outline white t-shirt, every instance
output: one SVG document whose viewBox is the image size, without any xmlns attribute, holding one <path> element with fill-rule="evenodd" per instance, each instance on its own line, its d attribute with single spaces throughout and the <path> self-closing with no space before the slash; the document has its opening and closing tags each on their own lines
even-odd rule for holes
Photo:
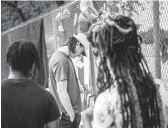
<svg viewBox="0 0 168 128">
<path fill-rule="evenodd" d="M 115 88 L 108 89 L 104 92 L 99 95 L 96 100 L 94 109 L 93 114 L 93 122 L 92 124 L 93 128 L 114 128 L 112 127 L 108 127 L 112 124 L 115 124 L 115 128 L 122 128 L 122 115 L 121 111 L 119 95 L 117 89 L 117 87 L 113 87 Z M 156 78 L 156 83 L 160 85 L 159 89 L 161 96 L 162 101 L 163 103 L 163 107 L 166 124 L 165 124 L 165 128 L 167 128 L 166 126 L 168 126 L 168 83 L 165 82 L 161 80 L 157 79 Z M 108 110 L 110 110 L 110 114 L 109 112 Z"/>
</svg>

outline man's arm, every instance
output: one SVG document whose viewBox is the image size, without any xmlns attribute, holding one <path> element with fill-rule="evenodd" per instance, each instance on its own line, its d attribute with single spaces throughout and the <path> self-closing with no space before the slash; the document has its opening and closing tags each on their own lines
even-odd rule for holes
<svg viewBox="0 0 168 128">
<path fill-rule="evenodd" d="M 78 69 L 80 67 L 76 67 L 77 63 L 76 61 L 76 63 L 74 62 L 76 64 L 74 64 L 77 77 L 80 89 L 81 92 L 83 93 L 85 90 L 87 94 L 88 92 L 89 94 L 89 91 L 83 83 L 82 85 L 79 78 L 79 74 Z M 78 60 L 78 62 L 79 62 L 79 61 Z M 81 64 L 81 61 L 80 62 Z"/>
<path fill-rule="evenodd" d="M 73 122 L 75 115 L 74 111 L 72 107 L 69 95 L 67 91 L 67 80 L 64 80 L 57 82 L 57 91 L 61 102 L 67 113 L 70 117 L 71 122 Z"/>
</svg>

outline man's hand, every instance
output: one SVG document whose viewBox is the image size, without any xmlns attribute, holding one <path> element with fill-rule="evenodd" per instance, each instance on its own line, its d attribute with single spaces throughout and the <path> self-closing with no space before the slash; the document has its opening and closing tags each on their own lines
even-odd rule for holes
<svg viewBox="0 0 168 128">
<path fill-rule="evenodd" d="M 85 87 L 87 86 L 83 86 L 84 93 L 90 94 L 89 93 L 91 92 Z"/>
<path fill-rule="evenodd" d="M 93 120 L 93 108 L 95 107 L 91 106 L 89 107 L 85 110 L 82 112 L 82 115 L 84 119 L 91 121 Z"/>
<path fill-rule="evenodd" d="M 85 87 L 87 86 L 83 85 L 79 82 L 80 87 L 80 91 L 81 93 L 85 93 L 89 94 L 91 92 Z"/>
<path fill-rule="evenodd" d="M 74 120 L 75 114 L 73 108 L 71 104 L 71 101 L 69 95 L 67 91 L 67 80 L 65 80 L 63 81 L 57 82 L 57 91 L 61 102 L 66 111 L 67 115 L 70 117 L 70 121 L 73 122 Z"/>
<path fill-rule="evenodd" d="M 75 118 L 75 114 L 71 115 L 69 115 L 70 117 L 70 121 L 73 122 Z"/>
</svg>

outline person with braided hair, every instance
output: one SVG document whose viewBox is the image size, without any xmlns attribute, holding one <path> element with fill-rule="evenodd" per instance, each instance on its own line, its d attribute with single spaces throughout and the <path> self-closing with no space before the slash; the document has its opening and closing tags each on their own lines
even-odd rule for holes
<svg viewBox="0 0 168 128">
<path fill-rule="evenodd" d="M 11 44 L 8 49 L 6 62 L 8 64 L 9 68 L 9 74 L 8 78 L 1 81 L 1 117 L 1 123 L 2 121 L 1 127 L 4 128 L 44 128 L 45 125 L 46 127 L 47 128 L 56 128 L 56 121 L 60 116 L 60 114 L 59 109 L 55 100 L 51 93 L 47 91 L 41 86 L 37 84 L 32 80 L 31 79 L 33 72 L 36 68 L 40 70 L 40 60 L 38 54 L 38 52 L 35 46 L 32 42 L 24 40 L 19 40 L 21 41 L 16 41 Z"/>
<path fill-rule="evenodd" d="M 102 22 L 94 23 L 90 28 L 87 34 L 87 37 L 92 47 L 94 56 L 96 57 L 96 61 L 98 66 L 98 71 L 97 86 L 99 91 L 95 103 L 94 107 L 91 107 L 82 112 L 82 120 L 85 128 L 145 128 L 165 128 L 166 124 L 164 120 L 164 115 L 162 102 L 159 90 L 159 86 L 155 82 L 150 72 L 145 59 L 142 54 L 140 45 L 142 41 L 141 37 L 137 33 L 137 29 L 134 21 L 130 18 L 122 15 L 118 15 L 113 18 L 109 16 L 109 17 Z"/>
</svg>

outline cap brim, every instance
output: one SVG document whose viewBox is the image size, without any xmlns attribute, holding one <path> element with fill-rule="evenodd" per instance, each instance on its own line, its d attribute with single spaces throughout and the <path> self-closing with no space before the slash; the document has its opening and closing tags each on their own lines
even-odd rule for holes
<svg viewBox="0 0 168 128">
<path fill-rule="evenodd" d="M 76 34 L 72 35 L 83 45 L 85 50 L 83 54 L 82 52 L 82 55 L 87 56 L 88 52 L 87 54 L 87 50 L 89 49 L 89 42 L 85 34 L 81 33 Z"/>
<path fill-rule="evenodd" d="M 82 54 L 84 56 L 86 56 L 85 50 Z"/>
</svg>

